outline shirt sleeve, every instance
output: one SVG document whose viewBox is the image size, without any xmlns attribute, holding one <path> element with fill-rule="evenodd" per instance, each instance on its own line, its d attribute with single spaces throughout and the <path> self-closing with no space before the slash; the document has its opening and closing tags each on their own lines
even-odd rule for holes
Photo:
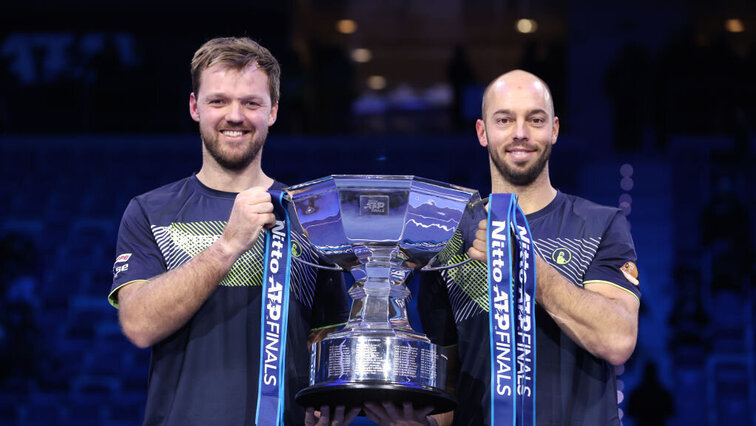
<svg viewBox="0 0 756 426">
<path fill-rule="evenodd" d="M 108 297 L 110 304 L 117 308 L 118 304 L 117 292 L 120 287 L 135 281 L 146 280 L 166 272 L 166 265 L 151 229 L 148 218 L 137 199 L 132 199 L 126 208 L 120 224 L 116 247 L 116 258 L 113 267 L 113 282 Z"/>
<path fill-rule="evenodd" d="M 641 294 L 636 264 L 637 257 L 630 231 L 630 226 L 624 214 L 617 212 L 611 219 L 603 236 L 595 257 L 591 263 L 585 275 L 583 284 L 594 282 L 603 282 L 617 286 L 633 294 L 640 300 Z"/>
</svg>

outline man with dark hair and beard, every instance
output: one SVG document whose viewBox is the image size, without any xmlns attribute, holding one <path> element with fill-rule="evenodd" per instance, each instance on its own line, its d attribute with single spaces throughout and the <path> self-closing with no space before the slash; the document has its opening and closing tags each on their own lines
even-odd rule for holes
<svg viewBox="0 0 756 426">
<path fill-rule="evenodd" d="M 619 209 L 602 206 L 581 198 L 560 192 L 551 185 L 548 167 L 552 145 L 557 141 L 559 126 L 548 86 L 536 76 L 521 70 L 515 70 L 498 77 L 485 90 L 482 105 L 482 118 L 475 123 L 480 144 L 488 149 L 493 193 L 515 193 L 519 205 L 525 214 L 534 238 L 536 275 L 535 420 L 538 425 L 620 425 L 614 366 L 622 364 L 631 356 L 636 343 L 640 294 L 635 251 L 627 220 Z M 486 266 L 486 218 L 478 217 L 463 225 L 457 236 L 460 253 L 449 262 L 456 263 L 469 256 L 475 260 L 460 267 L 423 277 L 418 302 L 425 331 L 436 343 L 456 347 L 450 358 L 456 365 L 450 373 L 456 377 L 456 394 L 461 396 L 453 420 L 455 424 L 476 425 L 491 423 L 491 371 L 488 288 Z"/>
<path fill-rule="evenodd" d="M 261 168 L 261 153 L 269 127 L 275 123 L 278 109 L 280 69 L 277 61 L 266 48 L 247 38 L 216 38 L 205 43 L 194 55 L 191 68 L 193 92 L 189 96 L 189 114 L 199 125 L 202 147 L 202 168 L 194 175 L 133 198 L 126 209 L 119 230 L 113 282 L 108 299 L 117 309 L 124 334 L 139 348 L 153 348 L 144 425 L 221 425 L 278 424 L 278 418 L 256 419 L 261 371 L 263 267 L 266 262 L 264 231 L 283 219 L 276 217 L 269 190 L 280 190 L 286 186 L 265 174 Z M 308 384 L 309 352 L 307 343 L 348 318 L 348 302 L 341 275 L 325 272 L 291 261 L 290 298 L 283 325 L 289 338 L 276 355 L 286 354 L 285 374 L 268 376 L 268 334 L 266 329 L 265 378 L 281 382 L 285 391 L 281 421 L 287 424 L 303 424 L 306 412 L 293 401 L 294 393 Z M 294 253 L 307 262 L 317 261 L 301 236 L 291 233 L 292 244 L 302 249 Z M 283 335 L 281 328 L 275 328 L 275 336 Z M 344 418 L 342 406 L 336 417 Z"/>
</svg>

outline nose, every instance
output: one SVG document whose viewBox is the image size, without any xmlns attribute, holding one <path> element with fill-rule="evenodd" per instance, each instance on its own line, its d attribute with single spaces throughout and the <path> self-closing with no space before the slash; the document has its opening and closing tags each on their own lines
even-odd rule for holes
<svg viewBox="0 0 756 426">
<path fill-rule="evenodd" d="M 236 102 L 232 102 L 229 106 L 226 115 L 226 120 L 230 123 L 236 123 L 236 124 L 244 122 L 244 116 L 241 103 Z"/>
<path fill-rule="evenodd" d="M 516 126 L 515 128 L 514 139 L 520 141 L 527 141 L 528 139 L 527 124 L 525 120 L 517 120 Z"/>
</svg>

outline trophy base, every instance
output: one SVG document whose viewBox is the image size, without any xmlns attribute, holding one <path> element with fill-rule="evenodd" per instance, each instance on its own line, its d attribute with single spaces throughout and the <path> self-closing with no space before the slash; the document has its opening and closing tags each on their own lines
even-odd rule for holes
<svg viewBox="0 0 756 426">
<path fill-rule="evenodd" d="M 311 386 L 298 392 L 295 397 L 296 402 L 305 407 L 313 407 L 318 410 L 322 405 L 334 406 L 343 405 L 348 408 L 362 406 L 364 402 L 374 402 L 379 404 L 385 401 L 393 402 L 400 408 L 404 402 L 412 402 L 414 407 L 418 409 L 428 406 L 434 406 L 433 414 L 441 413 L 454 410 L 458 404 L 456 398 L 450 394 L 441 391 L 407 387 L 408 386 L 386 383 L 371 383 L 361 382 L 335 385 L 319 386 Z M 364 416 L 364 411 L 359 414 Z"/>
</svg>

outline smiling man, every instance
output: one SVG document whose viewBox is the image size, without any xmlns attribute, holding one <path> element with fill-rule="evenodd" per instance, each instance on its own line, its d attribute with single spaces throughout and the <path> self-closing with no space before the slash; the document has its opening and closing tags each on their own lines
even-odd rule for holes
<svg viewBox="0 0 756 426">
<path fill-rule="evenodd" d="M 265 247 L 263 231 L 280 223 L 268 190 L 284 189 L 284 185 L 265 174 L 261 168 L 261 154 L 269 127 L 275 123 L 278 110 L 280 67 L 268 50 L 248 38 L 216 38 L 205 43 L 195 54 L 191 64 L 192 92 L 189 98 L 190 115 L 199 125 L 202 147 L 202 167 L 196 174 L 133 198 L 125 210 L 119 231 L 114 276 L 108 300 L 117 307 L 123 332 L 138 347 L 152 350 L 144 425 L 225 425 L 278 424 L 279 418 L 256 418 L 260 383 L 261 325 Z M 292 262 L 289 309 L 287 314 L 287 341 L 274 353 L 266 343 L 265 382 L 283 382 L 285 393 L 281 421 L 287 424 L 304 424 L 305 411 L 292 400 L 296 391 L 307 385 L 309 369 L 308 339 L 325 329 L 345 322 L 349 311 L 342 277 Z M 314 255 L 299 235 L 290 235 L 303 261 L 316 262 Z M 285 353 L 285 372 L 267 375 L 277 364 L 268 364 L 269 359 Z M 277 325 L 269 335 L 276 341 L 283 331 Z"/>
<path fill-rule="evenodd" d="M 482 117 L 475 123 L 479 143 L 488 150 L 493 193 L 513 193 L 526 216 L 534 239 L 536 258 L 536 384 L 526 388 L 536 395 L 535 418 L 537 425 L 619 425 L 616 379 L 613 366 L 624 363 L 632 353 L 636 344 L 640 292 L 635 265 L 636 255 L 627 220 L 619 209 L 598 205 L 582 198 L 563 193 L 552 186 L 549 175 L 550 153 L 559 135 L 559 123 L 548 86 L 536 76 L 519 69 L 498 77 L 485 90 L 482 105 Z M 491 424 L 491 370 L 488 289 L 486 266 L 486 220 L 481 216 L 468 223 L 459 237 L 460 252 L 454 263 L 467 256 L 477 260 L 460 268 L 424 277 L 418 302 L 421 307 L 425 332 L 437 343 L 457 347 L 456 390 L 460 404 L 454 415 L 454 423 L 469 425 Z"/>
</svg>

